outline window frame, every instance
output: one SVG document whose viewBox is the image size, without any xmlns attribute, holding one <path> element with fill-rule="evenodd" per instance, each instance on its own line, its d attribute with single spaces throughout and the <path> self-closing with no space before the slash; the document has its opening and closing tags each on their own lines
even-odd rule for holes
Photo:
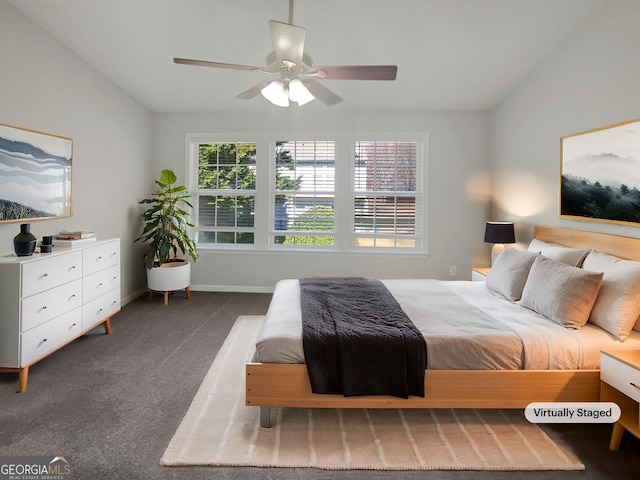
<svg viewBox="0 0 640 480">
<path fill-rule="evenodd" d="M 269 228 L 268 233 L 270 249 L 277 251 L 289 251 L 293 250 L 310 251 L 336 251 L 336 239 L 338 235 L 338 230 L 336 224 L 336 210 L 339 210 L 336 201 L 336 188 L 337 164 L 336 141 L 331 139 L 289 139 L 284 142 L 333 142 L 333 189 L 295 190 L 291 190 L 292 193 L 298 192 L 316 195 L 319 193 L 325 193 L 333 198 L 333 207 L 334 213 L 333 230 L 329 232 L 296 230 L 290 230 L 293 235 L 297 235 L 301 237 L 312 237 L 331 236 L 333 239 L 333 245 L 329 246 L 318 245 L 294 244 L 282 244 L 275 241 L 276 237 L 283 236 L 282 232 L 289 230 L 275 230 L 275 209 L 276 205 L 275 196 L 286 194 L 287 190 L 278 190 L 275 185 L 277 168 L 276 149 L 277 143 L 284 140 L 278 139 L 270 144 L 270 171 L 269 180 L 270 184 L 269 199 Z"/>
<path fill-rule="evenodd" d="M 309 132 L 272 132 L 214 133 L 186 134 L 185 155 L 187 185 L 194 198 L 194 206 L 190 220 L 197 226 L 192 229 L 195 234 L 202 229 L 198 226 L 197 197 L 203 193 L 197 186 L 198 150 L 196 143 L 256 143 L 256 173 L 254 221 L 254 244 L 219 244 L 197 243 L 200 251 L 275 253 L 330 254 L 427 255 L 428 207 L 428 166 L 429 136 L 427 132 Z M 356 247 L 355 240 L 354 198 L 359 192 L 355 192 L 355 147 L 356 141 L 407 141 L 416 142 L 416 177 L 415 248 Z M 335 244 L 331 247 L 301 248 L 295 245 L 284 246 L 273 242 L 274 226 L 270 224 L 275 206 L 273 195 L 275 176 L 275 149 L 276 141 L 335 141 L 334 230 Z"/>
<path fill-rule="evenodd" d="M 424 175 L 425 159 L 425 149 L 427 142 L 427 138 L 420 139 L 412 138 L 411 134 L 395 134 L 394 139 L 384 134 L 355 134 L 356 138 L 352 141 L 351 190 L 352 201 L 351 206 L 351 224 L 350 228 L 352 251 L 363 252 L 424 253 L 426 243 L 424 235 L 425 229 L 425 216 L 426 200 L 424 195 L 426 179 Z M 356 190 L 356 143 L 369 141 L 384 142 L 404 142 L 416 144 L 415 187 L 414 191 L 384 190 Z M 397 247 L 363 246 L 355 246 L 357 237 L 369 237 L 373 239 L 393 239 L 397 241 L 403 239 L 403 234 L 369 234 L 357 233 L 355 223 L 356 198 L 369 195 L 379 197 L 392 197 L 396 198 L 411 197 L 415 199 L 414 214 L 414 234 L 405 238 L 410 238 L 415 241 L 414 247 Z"/>
<path fill-rule="evenodd" d="M 256 144 L 256 153 L 258 149 L 256 140 L 247 140 L 247 134 L 241 137 L 233 136 L 232 140 L 228 136 L 206 135 L 187 135 L 186 149 L 187 153 L 186 177 L 189 191 L 192 196 L 191 222 L 195 225 L 192 229 L 196 243 L 199 248 L 207 249 L 212 248 L 218 250 L 243 250 L 255 248 L 257 231 L 256 220 L 257 190 L 257 180 L 259 176 L 257 153 L 255 167 L 256 184 L 253 189 L 226 189 L 212 188 L 205 189 L 199 188 L 199 144 Z M 207 225 L 202 227 L 199 223 L 199 199 L 206 196 L 228 196 L 232 197 L 247 196 L 252 196 L 254 200 L 254 218 L 253 227 L 220 227 Z M 245 232 L 254 234 L 254 243 L 199 243 L 199 232 L 216 232 L 216 235 L 223 230 L 227 232 L 240 233 Z"/>
</svg>

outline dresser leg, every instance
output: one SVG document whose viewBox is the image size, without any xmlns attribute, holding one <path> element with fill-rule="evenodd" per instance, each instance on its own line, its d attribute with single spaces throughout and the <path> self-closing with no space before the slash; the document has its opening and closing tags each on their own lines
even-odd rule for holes
<svg viewBox="0 0 640 480">
<path fill-rule="evenodd" d="M 616 422 L 613 427 L 613 429 L 610 442 L 609 449 L 614 451 L 618 449 L 620 445 L 625 429 L 619 422 Z"/>
<path fill-rule="evenodd" d="M 185 289 L 186 291 L 186 295 L 187 299 L 190 299 L 190 288 L 188 285 Z"/>
<path fill-rule="evenodd" d="M 109 335 L 110 334 L 112 333 L 111 327 L 110 318 L 108 318 L 103 321 L 104 326 L 105 330 L 105 334 Z"/>
<path fill-rule="evenodd" d="M 25 366 L 27 367 L 22 367 L 19 369 L 18 376 L 19 374 L 18 383 L 18 393 L 23 393 L 26 391 L 27 387 L 27 383 L 29 370 L 29 366 Z"/>
<path fill-rule="evenodd" d="M 168 297 L 169 293 L 170 292 L 166 291 L 164 293 L 164 306 L 168 306 Z"/>
</svg>

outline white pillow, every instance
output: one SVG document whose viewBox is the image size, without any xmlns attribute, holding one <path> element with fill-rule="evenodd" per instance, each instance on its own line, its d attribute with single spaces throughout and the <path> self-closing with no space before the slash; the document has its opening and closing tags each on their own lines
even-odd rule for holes
<svg viewBox="0 0 640 480">
<path fill-rule="evenodd" d="M 519 304 L 536 312 L 566 327 L 573 328 L 580 328 L 587 322 L 598 293 L 603 276 L 602 272 L 592 272 L 538 255 L 532 265 Z"/>
<path fill-rule="evenodd" d="M 486 282 L 486 286 L 513 301 L 517 301 L 521 298 L 522 292 L 531 266 L 533 262 L 538 254 L 530 252 L 521 251 L 514 248 L 508 248 L 501 252 L 495 260 L 487 276 Z"/>
<path fill-rule="evenodd" d="M 589 321 L 599 326 L 619 339 L 624 340 L 629 334 L 640 314 L 640 262 L 625 260 L 600 252 L 592 251 L 584 261 L 583 266 L 585 270 L 604 273 L 602 284 L 590 316 Z"/>
<path fill-rule="evenodd" d="M 586 249 L 580 249 L 568 247 L 552 243 L 545 242 L 534 238 L 528 246 L 528 251 L 539 253 L 546 257 L 574 266 L 580 267 L 582 264 L 585 257 L 589 254 L 590 250 Z"/>
</svg>

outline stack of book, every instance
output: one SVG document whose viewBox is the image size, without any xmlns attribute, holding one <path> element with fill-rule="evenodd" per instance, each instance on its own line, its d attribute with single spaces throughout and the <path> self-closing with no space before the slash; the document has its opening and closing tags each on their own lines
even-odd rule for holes
<svg viewBox="0 0 640 480">
<path fill-rule="evenodd" d="M 95 232 L 91 231 L 62 231 L 55 237 L 54 242 L 54 246 L 69 247 L 74 247 L 84 245 L 96 241 Z"/>
</svg>

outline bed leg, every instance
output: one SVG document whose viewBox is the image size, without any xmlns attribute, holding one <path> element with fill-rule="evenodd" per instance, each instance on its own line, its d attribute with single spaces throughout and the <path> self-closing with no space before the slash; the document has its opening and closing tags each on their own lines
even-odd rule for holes
<svg viewBox="0 0 640 480">
<path fill-rule="evenodd" d="M 270 407 L 261 406 L 260 409 L 260 426 L 263 428 L 269 428 L 271 427 L 270 416 Z"/>
</svg>

